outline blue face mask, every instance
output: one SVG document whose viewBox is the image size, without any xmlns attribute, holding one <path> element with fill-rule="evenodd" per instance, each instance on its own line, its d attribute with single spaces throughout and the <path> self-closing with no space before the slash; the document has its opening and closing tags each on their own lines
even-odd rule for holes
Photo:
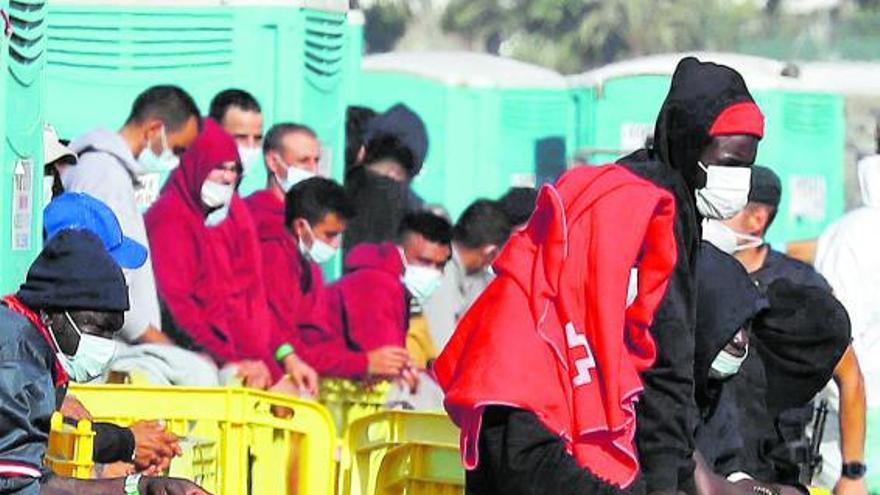
<svg viewBox="0 0 880 495">
<path fill-rule="evenodd" d="M 142 164 L 146 170 L 160 171 L 167 170 L 171 170 L 177 167 L 179 163 L 179 158 L 173 152 L 168 143 L 166 132 L 163 125 L 160 135 L 162 150 L 158 155 L 153 151 L 149 141 L 144 149 L 138 157 L 138 162 Z"/>
<path fill-rule="evenodd" d="M 307 227 L 312 238 L 312 243 L 311 247 L 306 246 L 305 242 L 301 239 L 299 241 L 299 246 L 301 253 L 313 261 L 318 264 L 322 264 L 333 258 L 337 251 L 337 249 L 316 237 L 310 226 Z"/>
</svg>

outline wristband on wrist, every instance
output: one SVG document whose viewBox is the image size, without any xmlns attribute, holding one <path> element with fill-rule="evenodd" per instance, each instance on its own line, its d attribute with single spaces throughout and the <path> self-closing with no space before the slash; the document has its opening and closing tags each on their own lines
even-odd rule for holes
<svg viewBox="0 0 880 495">
<path fill-rule="evenodd" d="M 280 346 L 279 346 L 275 353 L 275 359 L 280 362 L 290 355 L 295 353 L 294 347 L 290 343 L 286 343 Z"/>
<path fill-rule="evenodd" d="M 142 475 L 140 474 L 134 474 L 126 477 L 124 483 L 124 495 L 141 495 L 139 485 Z"/>
</svg>

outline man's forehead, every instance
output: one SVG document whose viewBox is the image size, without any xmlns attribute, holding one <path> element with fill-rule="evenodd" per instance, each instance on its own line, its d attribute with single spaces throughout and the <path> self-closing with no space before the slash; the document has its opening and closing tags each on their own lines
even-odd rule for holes
<svg viewBox="0 0 880 495">
<path fill-rule="evenodd" d="M 231 132 L 235 132 L 240 129 L 246 129 L 251 130 L 255 128 L 262 132 L 262 126 L 263 118 L 260 112 L 249 110 L 245 110 L 239 107 L 230 106 L 224 115 L 222 124 L 224 128 Z"/>
</svg>

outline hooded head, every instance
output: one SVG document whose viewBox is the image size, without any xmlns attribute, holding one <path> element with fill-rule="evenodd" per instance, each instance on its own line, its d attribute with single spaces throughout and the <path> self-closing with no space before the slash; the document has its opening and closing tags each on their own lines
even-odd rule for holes
<svg viewBox="0 0 880 495">
<path fill-rule="evenodd" d="M 840 302 L 827 290 L 793 283 L 785 279 L 779 279 L 771 284 L 766 291 L 771 307 L 757 318 L 753 327 L 754 343 L 766 371 L 767 383 L 767 405 L 773 415 L 789 408 L 803 406 L 828 383 L 836 366 L 851 342 L 851 328 L 848 314 Z"/>
<path fill-rule="evenodd" d="M 710 385 L 709 376 L 713 361 L 741 329 L 747 328 L 756 314 L 766 307 L 766 302 L 740 263 L 710 244 L 704 242 L 697 257 L 697 322 L 695 340 L 695 356 L 694 367 L 695 395 L 698 406 L 702 409 L 712 406 L 712 393 Z"/>
<path fill-rule="evenodd" d="M 407 106 L 402 104 L 397 104 L 386 112 L 376 116 L 369 121 L 363 138 L 365 151 L 364 163 L 368 165 L 385 160 L 392 160 L 402 165 L 410 180 L 419 174 L 428 150 L 428 137 L 425 125 L 421 118 Z"/>
<path fill-rule="evenodd" d="M 703 151 L 711 144 L 714 137 L 741 135 L 752 136 L 758 139 L 763 138 L 763 116 L 754 101 L 741 75 L 731 68 L 709 62 L 702 62 L 691 56 L 680 61 L 673 75 L 669 92 L 661 108 L 656 124 L 653 143 L 653 149 L 658 158 L 681 173 L 691 191 L 702 187 L 697 163 Z"/>
<path fill-rule="evenodd" d="M 235 140 L 212 119 L 206 118 L 203 122 L 202 131 L 193 143 L 181 157 L 179 166 L 173 171 L 168 183 L 170 187 L 176 188 L 188 206 L 201 215 L 206 215 L 206 208 L 201 199 L 201 193 L 203 185 L 212 171 L 219 166 L 229 162 L 235 162 L 240 180 L 242 168 Z"/>
</svg>

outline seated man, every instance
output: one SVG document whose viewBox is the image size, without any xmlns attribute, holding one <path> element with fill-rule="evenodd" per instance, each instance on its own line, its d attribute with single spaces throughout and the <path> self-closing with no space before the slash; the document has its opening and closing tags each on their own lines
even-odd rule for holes
<svg viewBox="0 0 880 495">
<path fill-rule="evenodd" d="M 90 381 L 104 373 L 116 349 L 111 336 L 123 325 L 123 312 L 129 308 L 125 279 L 120 268 L 104 249 L 100 240 L 89 232 L 68 230 L 56 235 L 46 246 L 30 268 L 27 279 L 16 295 L 4 298 L 0 310 L 0 464 L 0 494 L 82 494 L 137 493 L 148 495 L 183 493 L 194 495 L 207 493 L 190 482 L 176 479 L 130 476 L 124 479 L 80 480 L 51 475 L 44 470 L 43 463 L 48 444 L 50 418 L 65 394 L 69 378 L 77 382 Z"/>
<path fill-rule="evenodd" d="M 98 200 L 81 193 L 63 193 L 44 209 L 45 243 L 49 242 L 60 232 L 70 229 L 87 231 L 97 236 L 102 242 L 107 252 L 120 267 L 126 269 L 137 269 L 145 263 L 147 256 L 146 248 L 130 238 L 123 236 L 116 217 L 108 207 Z M 93 424 L 96 433 L 93 459 L 98 463 L 133 462 L 138 469 L 146 470 L 152 468 L 159 470 L 166 469 L 173 454 L 181 452 L 176 438 L 155 422 L 140 421 L 127 428 L 122 428 L 106 423 Z M 217 369 L 209 362 L 197 355 L 168 345 L 154 344 L 145 344 L 137 347 L 154 349 L 155 359 L 169 361 L 165 366 L 183 376 L 188 373 L 198 375 L 201 369 L 210 382 L 217 384 Z M 92 419 L 73 396 L 66 396 L 60 410 L 66 418 L 75 419 Z M 116 352 L 109 369 L 113 370 L 121 354 L 130 353 L 136 347 L 128 347 L 119 340 L 117 333 Z M 145 354 L 138 369 L 148 372 L 150 368 L 161 365 L 144 362 Z"/>
<path fill-rule="evenodd" d="M 219 366 L 235 365 L 229 368 L 249 387 L 264 389 L 283 375 L 270 350 L 271 319 L 267 307 L 262 275 L 262 262 L 258 237 L 250 214 L 235 190 L 241 170 L 236 144 L 233 138 L 211 119 L 205 119 L 202 133 L 182 157 L 180 166 L 173 171 L 157 201 L 146 214 L 147 232 L 156 269 L 158 293 L 170 320 L 165 330 L 182 346 L 209 354 Z"/>
<path fill-rule="evenodd" d="M 393 242 L 398 225 L 406 214 L 424 209 L 424 201 L 412 190 L 412 181 L 420 172 L 428 150 L 428 137 L 425 125 L 419 116 L 403 104 L 397 104 L 385 112 L 370 119 L 364 129 L 362 145 L 357 154 L 357 164 L 346 171 L 345 186 L 359 214 L 350 223 L 348 231 L 344 239 L 344 250 L 346 255 L 357 245 L 365 242 L 374 243 Z"/>
<path fill-rule="evenodd" d="M 124 235 L 115 215 L 104 203 L 86 194 L 67 192 L 53 200 L 44 211 L 44 229 L 46 241 L 64 229 L 77 229 L 88 230 L 100 238 L 108 252 L 124 270 L 136 270 L 146 262 L 147 252 L 145 247 Z M 153 385 L 218 386 L 218 370 L 211 360 L 192 352 L 179 348 L 167 340 L 150 343 L 128 345 L 121 340 L 117 341 L 117 352 L 109 367 L 111 371 L 137 374 Z"/>
<path fill-rule="evenodd" d="M 436 346 L 441 350 L 451 337 L 458 320 L 489 283 L 493 277 L 490 271 L 491 264 L 509 237 L 512 226 L 506 214 L 497 202 L 482 199 L 474 202 L 462 213 L 454 227 L 452 247 L 452 258 L 446 267 L 441 285 L 424 306 L 424 313 L 427 319 L 430 332 Z"/>
<path fill-rule="evenodd" d="M 351 251 L 344 262 L 348 273 L 326 289 L 318 309 L 301 329 L 305 358 L 322 375 L 360 380 L 372 377 L 387 379 L 401 378 L 414 388 L 416 381 L 407 352 L 404 347 L 408 327 L 410 300 L 424 302 L 440 283 L 444 266 L 449 258 L 452 227 L 446 220 L 427 212 L 406 215 L 400 226 L 397 243 L 361 244 Z"/>
<path fill-rule="evenodd" d="M 324 285 L 320 264 L 330 261 L 338 250 L 347 221 L 354 216 L 354 211 L 342 186 L 328 179 L 314 177 L 292 186 L 285 194 L 278 189 L 277 181 L 267 190 L 254 193 L 246 201 L 256 221 L 262 249 L 264 283 L 273 322 L 273 336 L 270 345 L 276 358 L 293 380 L 294 385 L 311 396 L 317 392 L 317 373 L 298 357 L 302 347 L 298 327 L 308 318 L 316 304 Z M 275 195 L 281 192 L 281 202 Z"/>
<path fill-rule="evenodd" d="M 243 173 L 239 187 L 241 191 L 249 192 L 261 187 L 263 178 L 259 165 L 263 142 L 263 117 L 260 104 L 254 96 L 246 91 L 232 88 L 222 91 L 213 98 L 209 107 L 209 115 L 215 122 L 219 123 L 224 130 L 235 138 L 242 163 Z"/>
</svg>

